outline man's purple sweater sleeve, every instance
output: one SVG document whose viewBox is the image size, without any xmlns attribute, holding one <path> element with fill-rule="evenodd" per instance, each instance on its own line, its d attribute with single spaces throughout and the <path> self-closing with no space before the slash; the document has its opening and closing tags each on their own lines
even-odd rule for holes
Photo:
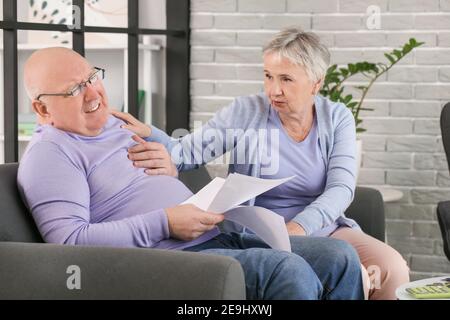
<svg viewBox="0 0 450 320">
<path fill-rule="evenodd" d="M 86 174 L 82 167 L 70 159 L 56 144 L 49 142 L 40 142 L 32 146 L 23 159 L 19 169 L 18 184 L 23 194 L 39 230 L 46 242 L 77 245 L 92 245 L 134 247 L 152 247 L 161 240 L 169 238 L 169 233 L 167 217 L 163 209 L 156 210 L 126 218 L 108 222 L 92 223 L 90 213 L 90 192 Z"/>
</svg>

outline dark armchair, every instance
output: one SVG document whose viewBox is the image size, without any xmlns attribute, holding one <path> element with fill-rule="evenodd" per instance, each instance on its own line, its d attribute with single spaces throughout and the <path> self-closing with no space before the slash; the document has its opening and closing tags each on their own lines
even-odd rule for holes
<svg viewBox="0 0 450 320">
<path fill-rule="evenodd" d="M 437 217 L 440 228 L 442 234 L 444 253 L 450 262 L 450 200 L 448 201 L 444 201 L 439 203 L 437 207 Z M 442 139 L 447 160 L 450 169 L 450 103 L 447 103 L 441 111 L 440 124 Z"/>
</svg>

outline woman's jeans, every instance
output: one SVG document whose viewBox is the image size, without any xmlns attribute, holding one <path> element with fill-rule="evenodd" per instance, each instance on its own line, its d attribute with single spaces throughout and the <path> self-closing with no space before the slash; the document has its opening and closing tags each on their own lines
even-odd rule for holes
<svg viewBox="0 0 450 320">
<path fill-rule="evenodd" d="M 239 261 L 243 269 L 245 277 L 247 299 L 302 299 L 306 300 L 327 299 L 364 299 L 360 262 L 358 256 L 353 247 L 341 240 L 323 237 L 290 236 L 292 253 L 272 249 L 255 235 L 234 233 L 226 234 L 222 233 L 211 240 L 183 250 L 228 256 L 232 257 Z"/>
</svg>

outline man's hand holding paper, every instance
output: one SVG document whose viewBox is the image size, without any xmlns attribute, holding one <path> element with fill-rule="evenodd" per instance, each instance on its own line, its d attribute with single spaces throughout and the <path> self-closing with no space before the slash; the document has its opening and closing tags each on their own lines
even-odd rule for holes
<svg viewBox="0 0 450 320">
<path fill-rule="evenodd" d="M 234 173 L 228 176 L 227 179 L 220 178 L 216 178 L 203 188 L 196 194 L 184 202 L 186 204 L 190 203 L 205 211 L 211 212 L 224 213 L 225 219 L 238 223 L 248 228 L 274 249 L 291 251 L 289 237 L 283 217 L 267 209 L 253 206 L 238 206 L 241 204 L 293 178 L 292 177 L 281 179 L 262 179 Z"/>
</svg>

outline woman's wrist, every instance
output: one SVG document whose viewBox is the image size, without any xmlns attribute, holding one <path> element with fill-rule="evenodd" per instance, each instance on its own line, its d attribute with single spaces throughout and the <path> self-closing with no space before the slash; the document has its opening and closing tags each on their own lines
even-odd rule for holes
<svg viewBox="0 0 450 320">
<path fill-rule="evenodd" d="M 306 232 L 303 227 L 299 224 L 293 221 L 289 221 L 291 222 L 286 223 L 287 230 L 289 235 L 305 236 L 306 234 Z"/>
</svg>

